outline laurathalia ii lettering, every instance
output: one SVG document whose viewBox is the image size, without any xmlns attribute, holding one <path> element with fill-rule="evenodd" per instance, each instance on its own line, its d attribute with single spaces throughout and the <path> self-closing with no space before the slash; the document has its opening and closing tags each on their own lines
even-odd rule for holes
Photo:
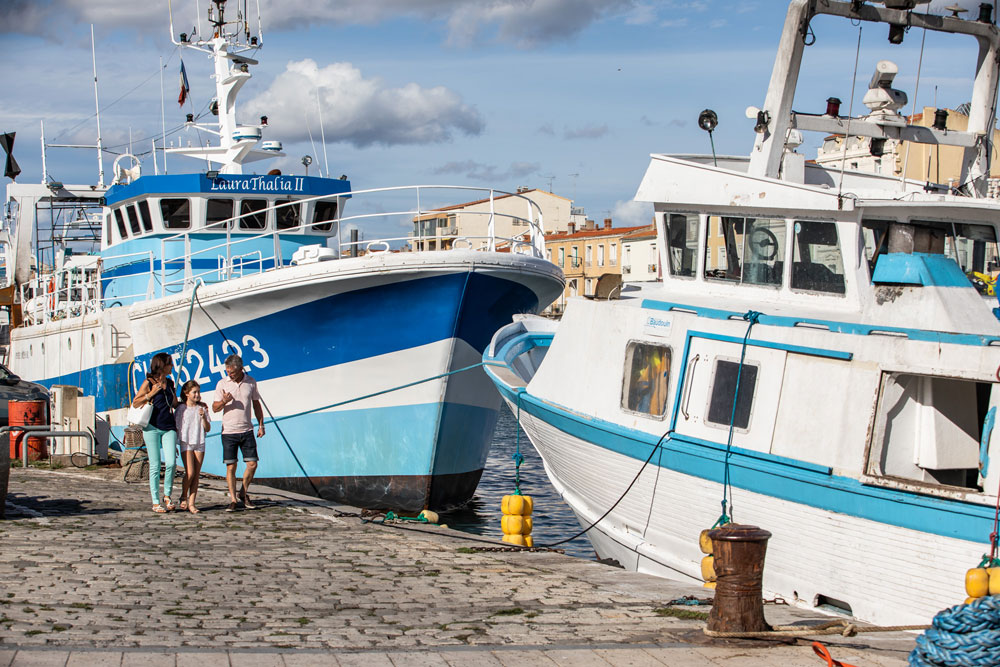
<svg viewBox="0 0 1000 667">
<path fill-rule="evenodd" d="M 252 176 L 239 178 L 216 178 L 211 180 L 210 192 L 243 192 L 266 193 L 300 193 L 304 191 L 304 177 L 290 177 L 286 178 L 271 176 Z"/>
</svg>

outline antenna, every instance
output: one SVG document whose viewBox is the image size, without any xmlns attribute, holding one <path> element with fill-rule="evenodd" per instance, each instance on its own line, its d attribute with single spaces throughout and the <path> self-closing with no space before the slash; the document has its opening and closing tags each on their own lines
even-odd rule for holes
<svg viewBox="0 0 1000 667">
<path fill-rule="evenodd" d="M 548 192 L 552 193 L 553 183 L 556 177 L 553 175 L 541 175 L 541 178 L 548 180 Z"/>
<path fill-rule="evenodd" d="M 163 171 L 167 175 L 166 150 L 165 114 L 164 87 L 163 75 L 164 67 L 163 60 L 161 55 L 160 60 L 160 82 L 161 104 L 161 136 Z M 155 139 L 154 142 L 154 149 L 153 153 L 154 163 L 154 171 L 156 167 Z"/>
<path fill-rule="evenodd" d="M 104 188 L 103 148 L 101 135 L 99 102 L 98 83 L 96 64 L 96 47 L 94 33 L 94 27 L 91 23 L 92 51 L 92 57 L 94 78 L 96 115 L 97 127 L 97 144 L 99 172 L 98 187 Z"/>
<path fill-rule="evenodd" d="M 41 144 L 42 174 L 42 182 L 44 185 L 47 181 L 46 152 L 44 124 L 44 120 L 40 121 L 41 127 Z"/>
<path fill-rule="evenodd" d="M 318 87 L 315 90 L 319 115 L 319 119 L 321 130 L 321 140 L 323 148 L 326 178 L 329 178 L 329 168 L 327 150 L 325 138 L 325 131 L 322 112 L 322 105 L 320 100 Z"/>
</svg>

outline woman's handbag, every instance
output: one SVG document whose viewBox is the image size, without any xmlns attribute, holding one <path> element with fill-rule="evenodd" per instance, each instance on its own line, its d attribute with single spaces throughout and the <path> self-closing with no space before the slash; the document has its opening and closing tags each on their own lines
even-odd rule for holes
<svg viewBox="0 0 1000 667">
<path fill-rule="evenodd" d="M 153 410 L 152 402 L 148 402 L 140 407 L 130 406 L 127 413 L 127 421 L 130 424 L 145 428 L 148 424 Z"/>
</svg>

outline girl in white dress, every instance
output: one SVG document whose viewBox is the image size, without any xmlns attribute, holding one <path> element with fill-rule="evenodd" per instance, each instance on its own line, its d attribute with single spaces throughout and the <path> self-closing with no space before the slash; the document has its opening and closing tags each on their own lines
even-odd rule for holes
<svg viewBox="0 0 1000 667">
<path fill-rule="evenodd" d="M 183 385 L 181 391 L 181 399 L 175 411 L 175 416 L 180 447 L 185 470 L 180 505 L 180 509 L 187 509 L 192 513 L 199 513 L 195 504 L 201 468 L 205 452 L 205 434 L 212 427 L 208 417 L 207 405 L 201 401 L 200 385 L 191 379 Z"/>
</svg>

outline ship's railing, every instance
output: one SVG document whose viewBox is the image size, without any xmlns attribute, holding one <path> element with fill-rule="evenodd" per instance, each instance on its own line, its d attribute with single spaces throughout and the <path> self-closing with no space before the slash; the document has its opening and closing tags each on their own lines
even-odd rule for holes
<svg viewBox="0 0 1000 667">
<path fill-rule="evenodd" d="M 219 282 L 249 274 L 280 268 L 292 260 L 284 254 L 282 240 L 288 238 L 309 239 L 301 234 L 330 224 L 331 235 L 314 237 L 332 243 L 336 259 L 374 253 L 425 250 L 447 250 L 504 251 L 544 258 L 544 229 L 542 212 L 538 204 L 522 194 L 469 186 L 424 185 L 366 189 L 334 195 L 326 195 L 297 199 L 215 222 L 208 226 L 185 231 L 161 240 L 161 259 L 158 291 L 160 295 L 180 292 L 198 281 Z M 252 234 L 234 232 L 240 219 L 266 214 L 266 219 L 277 220 L 277 210 L 319 200 L 330 201 L 336 199 L 337 203 L 335 219 L 302 221 L 295 227 Z M 447 221 L 450 214 L 485 221 L 486 234 L 436 234 L 362 238 L 361 234 L 374 222 L 400 220 L 419 226 L 421 222 L 432 221 L 436 233 L 441 216 Z M 470 193 L 483 193 L 473 210 L 444 206 L 440 203 L 442 191 L 461 192 L 467 201 Z M 224 232 L 225 236 L 217 242 L 193 249 L 193 239 L 206 232 Z M 510 228 L 523 227 L 523 231 L 507 236 L 496 233 L 501 222 L 508 222 Z M 371 210 L 349 215 L 343 215 L 343 204 L 349 200 L 353 208 L 369 206 Z M 393 206 L 382 208 L 367 201 L 377 195 L 385 196 Z M 399 206 L 399 195 L 413 196 L 414 205 Z M 203 264 L 213 268 L 194 270 L 196 259 L 209 260 Z M 510 212 L 524 204 L 524 215 Z M 499 211 L 497 202 L 502 199 L 504 203 Z M 350 227 L 358 231 L 357 237 L 351 233 Z M 435 204 L 423 206 L 431 199 Z"/>
</svg>

